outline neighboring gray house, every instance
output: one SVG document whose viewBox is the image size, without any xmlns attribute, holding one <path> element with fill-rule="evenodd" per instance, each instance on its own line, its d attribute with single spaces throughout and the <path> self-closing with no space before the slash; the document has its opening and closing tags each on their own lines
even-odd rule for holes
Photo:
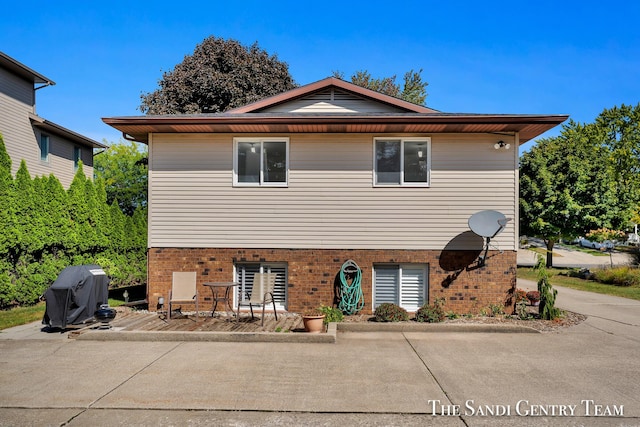
<svg viewBox="0 0 640 427">
<path fill-rule="evenodd" d="M 93 148 L 107 148 L 102 144 L 47 120 L 36 114 L 36 92 L 40 89 L 55 84 L 52 80 L 22 64 L 4 53 L 0 51 L 0 133 L 12 162 L 12 172 L 14 176 L 20 165 L 22 158 L 26 161 L 29 172 L 34 176 L 54 174 L 60 181 L 64 187 L 68 188 L 77 169 L 78 161 L 82 161 L 86 177 L 93 178 Z"/>
</svg>

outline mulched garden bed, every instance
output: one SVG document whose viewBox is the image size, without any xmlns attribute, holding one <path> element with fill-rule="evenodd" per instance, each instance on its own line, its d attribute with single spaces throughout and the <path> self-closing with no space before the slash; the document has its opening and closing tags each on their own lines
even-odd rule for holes
<svg viewBox="0 0 640 427">
<path fill-rule="evenodd" d="M 566 328 L 579 324 L 584 321 L 587 317 L 581 314 L 565 310 L 562 317 L 552 321 L 548 320 L 543 320 L 539 318 L 537 307 L 528 307 L 528 313 L 533 317 L 529 320 L 523 320 L 516 317 L 507 315 L 485 316 L 460 317 L 455 319 L 446 319 L 439 323 L 462 324 L 509 324 L 528 327 L 535 329 L 543 333 L 556 333 L 561 331 Z M 351 315 L 344 318 L 343 322 L 375 322 L 375 318 L 371 315 Z M 415 320 L 408 321 L 415 323 Z"/>
</svg>

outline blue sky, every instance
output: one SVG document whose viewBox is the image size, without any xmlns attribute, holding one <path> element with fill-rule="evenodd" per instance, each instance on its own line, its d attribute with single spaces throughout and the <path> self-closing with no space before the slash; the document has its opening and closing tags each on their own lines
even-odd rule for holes
<svg viewBox="0 0 640 427">
<path fill-rule="evenodd" d="M 253 1 L 108 1 L 34 1 L 4 6 L 0 50 L 56 82 L 55 86 L 38 91 L 37 112 L 43 117 L 96 140 L 111 143 L 120 141 L 122 135 L 102 122 L 101 117 L 139 115 L 140 94 L 154 90 L 164 71 L 169 71 L 209 35 L 236 39 L 248 46 L 257 41 L 260 47 L 289 64 L 290 73 L 299 85 L 323 79 L 337 69 L 349 76 L 356 70 L 367 69 L 377 78 L 397 74 L 399 82 L 406 71 L 423 69 L 422 78 L 428 82 L 427 106 L 446 112 L 538 114 L 569 114 L 574 121 L 590 122 L 607 107 L 640 103 L 640 1 L 486 1 L 336 1 L 308 2 L 281 0 L 277 2 Z M 555 136 L 561 131 L 559 127 L 542 136 Z"/>
</svg>

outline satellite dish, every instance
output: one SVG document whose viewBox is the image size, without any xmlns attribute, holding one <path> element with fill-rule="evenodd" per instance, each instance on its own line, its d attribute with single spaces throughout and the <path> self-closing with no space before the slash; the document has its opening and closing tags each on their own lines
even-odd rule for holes
<svg viewBox="0 0 640 427">
<path fill-rule="evenodd" d="M 484 238 L 486 242 L 484 250 L 484 255 L 480 255 L 480 265 L 484 265 L 488 252 L 490 240 L 503 231 L 507 223 L 512 218 L 506 218 L 503 213 L 493 210 L 484 210 L 476 213 L 471 216 L 468 221 L 469 228 L 476 234 Z"/>
<path fill-rule="evenodd" d="M 485 238 L 493 238 L 503 230 L 510 219 L 508 219 L 500 212 L 493 210 L 486 210 L 475 213 L 471 216 L 468 221 L 469 228 L 476 234 Z"/>
</svg>

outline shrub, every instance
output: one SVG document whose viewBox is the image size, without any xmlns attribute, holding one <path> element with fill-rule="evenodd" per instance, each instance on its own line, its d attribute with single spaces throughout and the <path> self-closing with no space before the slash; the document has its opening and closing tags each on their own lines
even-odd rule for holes
<svg viewBox="0 0 640 427">
<path fill-rule="evenodd" d="M 406 321 L 410 319 L 406 310 L 400 307 L 395 304 L 389 303 L 383 303 L 375 309 L 374 315 L 377 322 L 391 322 Z"/>
<path fill-rule="evenodd" d="M 320 311 L 325 314 L 324 323 L 327 324 L 331 322 L 340 322 L 343 320 L 344 316 L 341 310 L 337 308 L 321 305 L 320 307 Z"/>
<path fill-rule="evenodd" d="M 415 319 L 419 322 L 423 322 L 434 323 L 441 322 L 445 317 L 444 311 L 442 307 L 444 304 L 444 298 L 436 298 L 432 305 L 426 304 L 421 307 L 416 313 Z"/>
<path fill-rule="evenodd" d="M 618 286 L 640 286 L 640 270 L 626 266 L 607 269 L 597 270 L 593 272 L 594 279 L 601 283 L 610 284 Z"/>
<path fill-rule="evenodd" d="M 539 313 L 542 319 L 547 320 L 553 320 L 561 316 L 562 312 L 559 308 L 555 307 L 555 301 L 557 294 L 557 290 L 553 288 L 549 281 L 549 277 L 546 268 L 546 263 L 544 259 L 541 255 L 538 255 L 538 259 L 535 268 L 537 270 L 538 280 L 537 284 L 540 297 Z"/>
<path fill-rule="evenodd" d="M 526 300 L 520 300 L 516 305 L 516 314 L 519 319 L 523 320 L 527 320 L 531 319 L 532 316 L 528 313 Z"/>
</svg>

